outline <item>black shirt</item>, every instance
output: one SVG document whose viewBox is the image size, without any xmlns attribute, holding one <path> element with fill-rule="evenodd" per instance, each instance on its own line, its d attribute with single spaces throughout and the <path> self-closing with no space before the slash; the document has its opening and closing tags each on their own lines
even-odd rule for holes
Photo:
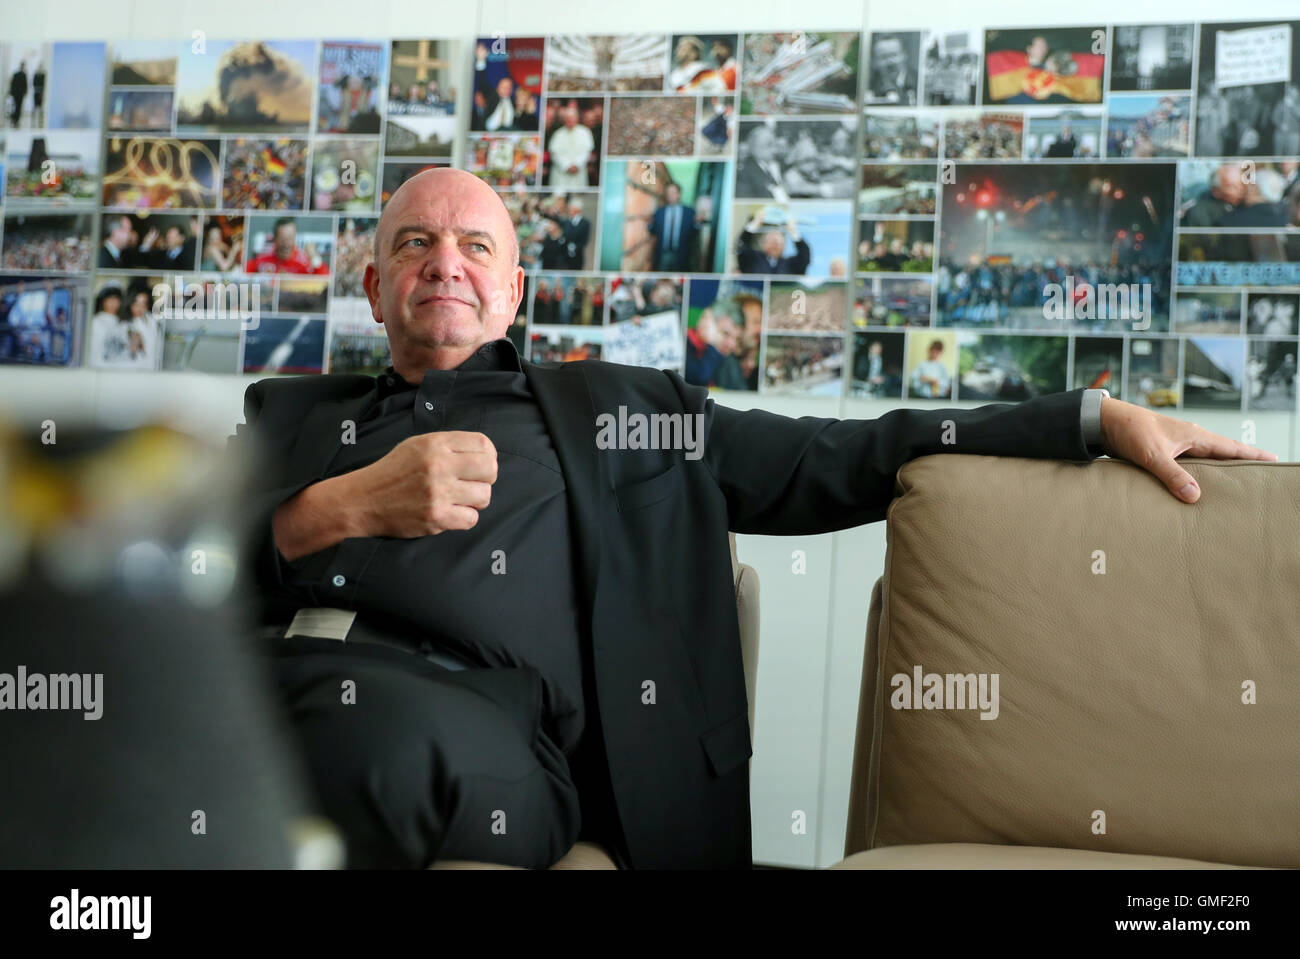
<svg viewBox="0 0 1300 959">
<path fill-rule="evenodd" d="M 487 344 L 455 370 L 428 370 L 418 385 L 407 384 L 391 367 L 377 377 L 374 400 L 356 420 L 354 442 L 340 444 L 324 478 L 351 472 L 379 460 L 402 441 L 417 434 L 447 430 L 483 432 L 498 450 L 498 474 L 489 502 L 473 528 L 408 539 L 385 537 L 349 538 L 326 550 L 284 565 L 283 576 L 301 606 L 329 606 L 370 612 L 402 625 L 415 645 L 428 640 L 476 667 L 532 666 L 543 676 L 543 729 L 568 757 L 576 750 L 584 729 L 583 660 L 565 481 L 543 419 L 531 393 L 514 346 L 506 338 Z"/>
</svg>

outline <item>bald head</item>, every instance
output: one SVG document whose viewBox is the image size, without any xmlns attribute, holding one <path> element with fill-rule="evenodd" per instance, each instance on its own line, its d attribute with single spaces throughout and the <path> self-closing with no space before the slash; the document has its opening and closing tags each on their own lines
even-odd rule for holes
<svg viewBox="0 0 1300 959">
<path fill-rule="evenodd" d="M 445 181 L 445 174 L 461 174 L 468 177 L 479 185 L 499 203 L 508 221 L 509 214 L 499 196 L 485 181 L 464 171 L 451 168 L 439 168 L 421 172 L 405 182 L 395 191 L 382 211 L 374 240 L 372 254 L 376 262 L 379 257 L 381 236 L 385 218 L 393 208 L 394 204 L 407 188 L 422 178 L 427 177 L 443 176 Z M 511 252 L 511 266 L 519 266 L 519 251 L 518 240 L 511 223 L 508 240 Z"/>
<path fill-rule="evenodd" d="M 385 326 L 396 371 L 409 382 L 418 383 L 427 369 L 455 369 L 485 343 L 503 337 L 513 322 L 523 295 L 523 271 L 518 264 L 518 245 L 513 223 L 502 200 L 486 182 L 465 171 L 447 167 L 422 172 L 398 187 L 385 207 L 376 230 L 373 262 L 367 266 L 363 281 L 374 319 Z"/>
</svg>

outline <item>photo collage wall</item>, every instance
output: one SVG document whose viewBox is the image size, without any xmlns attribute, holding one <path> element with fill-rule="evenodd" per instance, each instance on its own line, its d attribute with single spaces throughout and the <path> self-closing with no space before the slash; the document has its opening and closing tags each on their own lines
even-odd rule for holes
<svg viewBox="0 0 1300 959">
<path fill-rule="evenodd" d="M 1300 315 L 1300 20 L 930 31 L 506 36 L 470 40 L 249 41 L 4 44 L 3 233 L 0 237 L 0 362 L 251 373 L 380 372 L 390 359 L 360 283 L 380 209 L 399 184 L 428 166 L 457 164 L 495 187 L 514 220 L 527 287 L 510 337 L 532 361 L 596 359 L 676 370 L 694 385 L 773 394 L 1009 402 L 1090 385 L 1147 407 L 1294 410 Z"/>
</svg>

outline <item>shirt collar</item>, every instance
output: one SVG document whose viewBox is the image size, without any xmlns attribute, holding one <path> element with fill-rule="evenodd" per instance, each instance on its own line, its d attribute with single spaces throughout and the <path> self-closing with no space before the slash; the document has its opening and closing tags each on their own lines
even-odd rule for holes
<svg viewBox="0 0 1300 959">
<path fill-rule="evenodd" d="M 485 344 L 454 370 L 458 372 L 477 372 L 481 371 L 522 372 L 522 363 L 517 350 L 512 341 L 507 338 L 502 338 Z M 375 378 L 380 399 L 407 390 L 414 390 L 416 386 L 405 381 L 391 364 Z"/>
</svg>

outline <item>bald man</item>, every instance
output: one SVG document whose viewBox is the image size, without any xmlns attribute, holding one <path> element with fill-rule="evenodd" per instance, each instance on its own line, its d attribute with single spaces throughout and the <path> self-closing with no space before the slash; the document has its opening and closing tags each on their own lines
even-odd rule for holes
<svg viewBox="0 0 1300 959">
<path fill-rule="evenodd" d="M 388 332 L 393 365 L 379 376 L 333 375 L 265 379 L 250 386 L 232 447 L 260 454 L 245 507 L 256 532 L 250 556 L 286 716 L 296 733 L 322 812 L 340 826 L 354 867 L 423 867 L 438 859 L 474 859 L 538 868 L 553 865 L 579 837 L 602 843 L 622 868 L 751 868 L 748 713 L 727 532 L 806 535 L 884 519 L 898 467 L 913 457 L 941 451 L 1087 460 L 1105 451 L 1141 462 L 1188 503 L 1199 493 L 1175 456 L 1276 457 L 1134 406 L 1080 390 L 973 410 L 898 410 L 871 421 L 781 417 L 761 410 L 733 412 L 675 374 L 592 361 L 546 365 L 523 362 L 506 337 L 524 290 L 509 212 L 489 186 L 466 172 L 443 168 L 422 173 L 399 187 L 382 214 L 364 284 L 374 319 Z M 609 424 L 653 415 L 674 427 L 650 447 Z M 948 420 L 955 422 L 958 445 L 940 442 Z"/>
</svg>

